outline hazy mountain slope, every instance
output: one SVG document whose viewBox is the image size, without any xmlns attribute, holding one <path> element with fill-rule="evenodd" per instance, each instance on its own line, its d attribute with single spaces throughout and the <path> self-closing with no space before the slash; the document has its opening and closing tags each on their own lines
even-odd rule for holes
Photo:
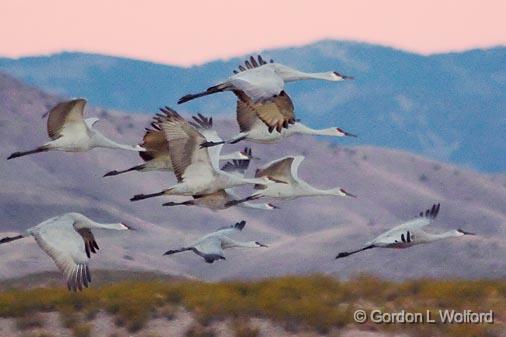
<svg viewBox="0 0 506 337">
<path fill-rule="evenodd" d="M 380 46 L 349 42 L 323 41 L 301 47 L 264 51 L 265 56 L 308 71 L 335 70 L 355 76 L 355 80 L 345 83 L 326 83 L 315 81 L 288 85 L 288 90 L 294 97 L 298 116 L 316 126 L 340 125 L 361 135 L 358 143 L 404 149 L 439 159 L 487 171 L 506 171 L 506 145 L 504 134 L 506 127 L 504 108 L 506 104 L 506 48 L 502 47 L 484 50 L 472 50 L 466 52 L 424 56 Z M 47 90 L 69 96 L 85 96 L 96 105 L 128 111 L 152 112 L 163 104 L 173 104 L 184 94 L 201 90 L 226 78 L 243 58 L 237 58 L 227 61 L 216 61 L 188 69 L 121 58 L 77 53 L 63 53 L 45 57 L 35 57 L 16 59 L 0 59 L 0 69 Z M 234 99 L 232 94 L 222 94 L 197 100 L 182 107 L 185 111 L 196 111 L 233 116 Z"/>
<path fill-rule="evenodd" d="M 506 182 L 501 175 L 490 177 L 427 159 L 405 152 L 365 146 L 349 148 L 329 144 L 323 140 L 310 137 L 292 138 L 278 145 L 253 145 L 253 151 L 263 159 L 254 166 L 288 154 L 302 154 L 307 157 L 301 166 L 300 176 L 318 187 L 341 186 L 357 195 L 359 199 L 323 198 L 302 199 L 286 202 L 275 202 L 283 208 L 272 212 L 235 208 L 220 212 L 197 208 L 161 207 L 162 198 L 132 203 L 127 200 L 136 193 L 157 191 L 175 182 L 173 176 L 160 173 L 131 173 L 116 177 L 102 178 L 103 174 L 112 169 L 125 168 L 140 161 L 136 153 L 98 149 L 83 154 L 45 153 L 7 161 L 6 157 L 13 151 L 32 148 L 45 141 L 45 122 L 40 117 L 57 99 L 20 83 L 7 75 L 0 75 L 0 142 L 2 149 L 0 164 L 0 211 L 2 216 L 1 235 L 22 230 L 58 213 L 75 210 L 83 212 L 99 221 L 123 220 L 137 227 L 138 231 L 126 233 L 98 233 L 97 238 L 101 247 L 100 254 L 92 260 L 92 268 L 117 268 L 148 269 L 209 279 L 248 277 L 261 277 L 290 273 L 325 272 L 345 276 L 362 271 L 398 278 L 421 276 L 493 277 L 506 275 L 506 229 Z M 402 252 L 387 250 L 370 251 L 342 261 L 334 261 L 336 252 L 357 247 L 392 224 L 408 219 L 435 202 L 441 202 L 442 208 L 436 227 L 445 229 L 461 227 L 478 233 L 480 237 L 443 242 Z M 267 249 L 227 251 L 227 260 L 210 266 L 192 254 L 167 257 L 161 255 L 164 251 L 192 241 L 207 232 L 243 219 L 248 223 L 240 239 L 265 241 L 271 247 Z M 42 254 L 31 240 L 27 239 L 0 246 L 0 278 L 56 268 L 48 258 Z M 133 144 L 138 142 L 150 119 L 149 115 L 134 115 L 89 108 L 87 114 L 102 117 L 98 127 L 115 140 Z M 235 122 L 217 119 L 216 123 L 225 135 L 235 131 Z"/>
</svg>

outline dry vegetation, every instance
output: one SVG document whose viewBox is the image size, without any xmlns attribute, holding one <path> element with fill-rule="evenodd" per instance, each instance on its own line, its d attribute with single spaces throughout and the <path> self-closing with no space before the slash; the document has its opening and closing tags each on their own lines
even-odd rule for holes
<svg viewBox="0 0 506 337">
<path fill-rule="evenodd" d="M 401 282 L 391 282 L 368 276 L 360 276 L 348 281 L 341 281 L 325 276 L 316 275 L 305 277 L 286 277 L 248 282 L 237 281 L 214 283 L 185 280 L 175 280 L 123 281 L 88 289 L 78 294 L 70 293 L 64 288 L 52 286 L 28 289 L 6 289 L 0 293 L 0 317 L 16 319 L 19 329 L 29 329 L 43 324 L 38 315 L 45 312 L 59 312 L 62 325 L 70 329 L 74 336 L 91 336 L 90 321 L 101 311 L 113 315 L 115 324 L 133 332 L 141 331 L 150 319 L 163 317 L 171 321 L 179 308 L 184 308 L 193 314 L 195 321 L 186 336 L 214 336 L 213 330 L 208 327 L 215 321 L 229 319 L 235 336 L 259 336 L 258 330 L 249 324 L 249 318 L 265 318 L 281 325 L 289 331 L 311 330 L 323 333 L 342 328 L 384 331 L 389 334 L 398 332 L 406 333 L 412 336 L 499 336 L 504 329 L 504 320 L 506 316 L 506 282 L 501 280 L 416 280 Z M 423 312 L 427 309 L 435 310 L 445 308 L 460 310 L 487 311 L 492 309 L 495 313 L 495 324 L 473 325 L 454 325 L 432 324 L 427 325 L 387 324 L 382 325 L 370 323 L 359 325 L 353 321 L 353 311 L 359 309 L 377 308 L 394 312 L 402 309 L 413 312 Z"/>
</svg>

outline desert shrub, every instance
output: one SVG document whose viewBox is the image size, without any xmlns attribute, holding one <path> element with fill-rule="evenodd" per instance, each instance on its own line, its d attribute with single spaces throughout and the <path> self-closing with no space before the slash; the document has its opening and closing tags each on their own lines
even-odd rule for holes
<svg viewBox="0 0 506 337">
<path fill-rule="evenodd" d="M 240 320 L 234 320 L 232 323 L 234 334 L 235 337 L 258 337 L 260 333 L 258 328 L 253 327 L 247 322 L 242 319 L 238 319 Z"/>
<path fill-rule="evenodd" d="M 183 299 L 182 304 L 190 310 L 195 313 L 197 319 L 200 323 L 205 325 L 214 320 L 219 320 L 247 313 L 252 309 L 251 296 L 241 296 L 239 287 L 231 283 L 215 284 L 197 283 L 190 287 L 186 287 L 182 289 L 183 295 Z"/>
<path fill-rule="evenodd" d="M 91 335 L 91 327 L 89 324 L 83 323 L 76 323 L 72 328 L 72 335 L 75 337 L 90 337 Z"/>
<path fill-rule="evenodd" d="M 174 306 L 170 304 L 166 304 L 158 309 L 158 316 L 161 317 L 162 317 L 168 320 L 173 320 L 176 316 L 177 308 Z"/>
<path fill-rule="evenodd" d="M 72 328 L 79 323 L 80 318 L 78 314 L 74 309 L 73 307 L 69 306 L 63 306 L 59 308 L 60 319 L 64 327 L 70 329 Z"/>
<path fill-rule="evenodd" d="M 27 290 L 14 290 L 0 294 L 0 316 L 5 317 L 17 317 L 32 313 L 32 312 L 47 311 L 54 310 L 55 306 L 61 298 L 63 292 L 55 291 L 49 292 L 44 289 L 31 289 Z"/>
<path fill-rule="evenodd" d="M 150 318 L 150 313 L 147 309 L 142 307 L 142 305 L 138 306 L 133 305 L 131 306 L 120 307 L 119 311 L 117 312 L 115 321 L 116 325 L 120 326 L 124 326 L 131 332 L 135 332 L 141 330 Z"/>
<path fill-rule="evenodd" d="M 465 336 L 494 337 L 498 337 L 502 335 L 499 329 L 488 326 L 481 325 L 475 324 L 458 324 L 454 325 L 447 325 L 444 334 L 445 337 L 458 337 Z"/>
<path fill-rule="evenodd" d="M 65 296 L 65 300 L 62 305 L 70 306 L 76 310 L 79 311 L 87 307 L 88 307 L 94 303 L 99 300 L 94 292 L 83 291 L 83 292 L 76 293 L 72 294 L 73 293 L 69 293 Z"/>
<path fill-rule="evenodd" d="M 131 332 L 140 331 L 152 317 L 163 317 L 172 318 L 181 306 L 193 314 L 198 323 L 195 334 L 202 330 L 214 320 L 230 319 L 241 322 L 253 317 L 268 318 L 294 331 L 309 329 L 323 333 L 327 333 L 348 325 L 353 325 L 353 310 L 378 308 L 393 312 L 402 309 L 412 312 L 423 312 L 427 309 L 435 311 L 442 308 L 460 310 L 469 309 L 475 312 L 493 310 L 499 322 L 503 322 L 506 315 L 506 282 L 502 280 L 438 280 L 424 279 L 393 282 L 366 275 L 359 275 L 347 281 L 341 281 L 323 275 L 291 276 L 254 281 L 237 281 L 210 283 L 191 280 L 161 281 L 138 281 L 120 282 L 89 289 L 77 294 L 69 292 L 62 287 L 51 287 L 19 290 L 14 288 L 0 292 L 0 317 L 24 317 L 38 312 L 59 311 L 63 325 L 70 329 L 91 319 L 102 309 L 112 315 L 117 325 L 124 326 Z M 389 324 L 369 326 L 375 329 L 385 331 L 392 335 L 405 332 L 416 336 L 418 330 L 423 331 L 425 336 L 444 336 L 458 333 L 436 324 L 426 327 Z M 495 333 L 488 327 L 479 327 L 484 330 L 479 336 Z"/>
<path fill-rule="evenodd" d="M 154 282 L 152 283 L 148 282 L 144 283 L 140 282 L 125 282 L 112 285 L 106 289 L 109 291 L 102 291 L 106 309 L 110 313 L 116 316 L 116 324 L 120 326 L 126 326 L 130 332 L 134 332 L 143 328 L 146 323 L 155 312 L 157 307 L 163 304 L 165 297 L 162 293 L 160 287 L 161 283 Z"/>
<path fill-rule="evenodd" d="M 181 303 L 183 298 L 182 293 L 178 290 L 180 289 L 169 289 L 166 293 L 166 298 L 169 303 L 175 304 L 179 304 Z"/>
<path fill-rule="evenodd" d="M 89 306 L 84 309 L 84 315 L 85 319 L 89 321 L 94 320 L 99 312 L 100 311 L 98 307 L 93 306 Z"/>
<path fill-rule="evenodd" d="M 215 337 L 216 335 L 215 331 L 212 328 L 203 326 L 199 324 L 193 324 L 193 325 L 189 327 L 187 331 L 185 333 L 185 337 Z"/>
<path fill-rule="evenodd" d="M 21 335 L 20 337 L 53 337 L 53 335 L 48 332 L 42 331 L 39 331 L 35 332 L 28 332 Z"/>
<path fill-rule="evenodd" d="M 367 275 L 361 274 L 351 280 L 346 284 L 345 288 L 349 295 L 347 299 L 353 301 L 362 298 L 367 298 L 367 300 L 377 304 L 383 303 L 387 301 L 387 297 L 391 296 L 392 293 L 396 293 L 395 288 L 397 285 L 378 278 Z"/>
<path fill-rule="evenodd" d="M 146 324 L 148 320 L 147 317 L 136 316 L 127 322 L 126 327 L 128 331 L 134 333 L 141 330 Z"/>
<path fill-rule="evenodd" d="M 28 314 L 24 316 L 17 317 L 16 320 L 16 327 L 20 330 L 25 330 L 37 328 L 40 328 L 44 326 L 44 322 L 42 318 L 39 314 L 35 313 L 31 313 L 33 314 Z"/>
</svg>

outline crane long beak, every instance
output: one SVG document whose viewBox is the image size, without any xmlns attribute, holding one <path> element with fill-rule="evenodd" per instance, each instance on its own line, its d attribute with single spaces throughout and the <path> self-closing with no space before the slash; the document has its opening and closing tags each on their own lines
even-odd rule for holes
<svg viewBox="0 0 506 337">
<path fill-rule="evenodd" d="M 266 178 L 270 181 L 277 183 L 284 184 L 288 184 L 288 182 L 281 180 L 275 178 L 270 176 L 266 176 Z"/>
<path fill-rule="evenodd" d="M 340 253 L 334 258 L 337 259 L 349 256 L 350 255 L 352 255 L 348 252 L 342 252 Z"/>
<path fill-rule="evenodd" d="M 126 223 L 121 223 L 122 226 L 125 227 L 126 230 L 138 230 L 130 225 L 124 224 Z"/>
<path fill-rule="evenodd" d="M 337 130 L 343 134 L 345 136 L 352 137 L 356 137 L 354 138 L 359 137 L 355 134 L 353 134 L 344 130 L 340 128 L 337 128 Z"/>
<path fill-rule="evenodd" d="M 341 188 L 340 191 L 343 195 L 348 197 L 357 198 L 357 196 L 350 193 Z"/>
<path fill-rule="evenodd" d="M 334 71 L 334 74 L 339 77 L 343 79 L 344 80 L 353 80 L 354 78 L 354 77 L 342 74 L 338 72 Z"/>
<path fill-rule="evenodd" d="M 474 233 L 465 231 L 461 229 L 458 229 L 459 232 L 465 235 L 477 235 Z"/>
</svg>

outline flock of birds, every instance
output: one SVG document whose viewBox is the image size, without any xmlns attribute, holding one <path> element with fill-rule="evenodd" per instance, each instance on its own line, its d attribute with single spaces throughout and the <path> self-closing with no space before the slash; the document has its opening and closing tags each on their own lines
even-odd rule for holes
<svg viewBox="0 0 506 337">
<path fill-rule="evenodd" d="M 166 201 L 162 206 L 198 206 L 218 210 L 235 206 L 268 210 L 278 208 L 270 203 L 253 203 L 256 199 L 275 198 L 289 199 L 314 196 L 333 196 L 356 197 L 340 187 L 325 189 L 317 189 L 298 177 L 298 169 L 303 160 L 304 156 L 288 156 L 274 160 L 258 168 L 254 177 L 246 177 L 245 173 L 251 160 L 255 159 L 250 148 L 222 155 L 223 144 L 232 144 L 245 140 L 258 143 L 273 143 L 297 134 L 318 135 L 341 137 L 355 135 L 336 127 L 317 130 L 303 124 L 295 117 L 293 102 L 284 89 L 286 82 L 312 79 L 330 81 L 340 81 L 352 78 L 336 72 L 309 73 L 300 71 L 272 61 L 267 62 L 260 56 L 248 58 L 227 80 L 200 93 L 183 96 L 178 104 L 200 97 L 230 90 L 237 98 L 236 115 L 240 133 L 224 141 L 213 128 L 213 120 L 200 114 L 187 121 L 171 108 L 165 106 L 154 117 L 150 128 L 146 128 L 142 143 L 134 146 L 118 143 L 108 138 L 94 128 L 97 118 L 83 118 L 86 100 L 81 98 L 59 103 L 47 113 L 47 130 L 50 141 L 32 150 L 12 153 L 8 159 L 46 151 L 85 152 L 97 147 L 137 151 L 144 163 L 126 169 L 107 172 L 105 177 L 131 172 L 163 171 L 174 172 L 177 179 L 176 184 L 155 193 L 134 195 L 131 201 L 161 196 L 187 196 L 188 200 L 181 202 Z M 123 223 L 100 224 L 79 213 L 67 213 L 47 220 L 13 237 L 6 237 L 0 240 L 0 244 L 32 236 L 43 251 L 51 257 L 65 276 L 69 290 L 81 290 L 92 281 L 88 265 L 91 254 L 99 250 L 92 229 L 129 230 L 134 229 Z M 382 234 L 356 251 L 338 253 L 337 258 L 342 258 L 358 252 L 374 248 L 406 248 L 443 239 L 473 234 L 460 229 L 438 234 L 423 231 L 437 216 L 440 208 L 438 203 L 417 217 Z M 231 239 L 229 235 L 239 232 L 245 227 L 246 221 L 241 221 L 232 226 L 220 229 L 201 238 L 191 245 L 167 251 L 165 255 L 191 251 L 200 256 L 208 263 L 225 258 L 224 249 L 239 247 L 257 248 L 267 246 L 257 241 L 241 242 Z M 254 193 L 245 197 L 238 196 L 232 188 L 243 185 L 253 185 Z M 220 167 L 220 160 L 227 162 Z"/>
</svg>

